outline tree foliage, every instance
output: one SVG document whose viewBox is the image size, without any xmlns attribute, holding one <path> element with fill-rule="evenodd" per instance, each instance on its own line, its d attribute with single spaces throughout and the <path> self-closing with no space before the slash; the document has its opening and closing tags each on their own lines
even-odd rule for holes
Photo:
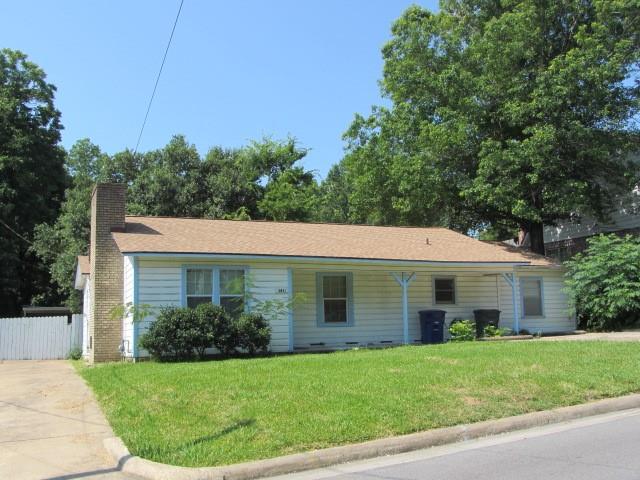
<svg viewBox="0 0 640 480">
<path fill-rule="evenodd" d="M 61 130 L 60 113 L 54 105 L 55 87 L 46 81 L 46 74 L 21 52 L 2 48 L 0 52 L 0 265 L 0 315 L 17 315 L 22 305 L 56 300 L 56 292 L 50 288 L 48 274 L 42 263 L 30 249 L 35 226 L 42 222 L 54 222 L 60 205 L 67 180 L 63 166 L 64 152 L 58 145 Z"/>
<path fill-rule="evenodd" d="M 280 221 L 292 220 L 303 221 L 309 221 L 315 213 L 315 207 L 317 199 L 317 185 L 312 172 L 306 171 L 301 167 L 292 167 L 273 178 L 266 186 L 263 197 L 258 203 L 258 208 L 260 212 L 266 219 Z"/>
<path fill-rule="evenodd" d="M 338 163 L 331 167 L 326 177 L 319 186 L 318 190 L 317 211 L 316 219 L 324 222 L 343 223 L 349 223 L 352 218 L 350 204 L 350 196 L 352 190 L 346 176 L 343 163 Z"/>
<path fill-rule="evenodd" d="M 368 118 L 357 116 L 346 135 L 348 150 L 343 162 L 353 190 L 350 197 L 355 220 L 381 223 L 440 224 L 462 230 L 498 222 L 510 224 L 529 234 L 533 250 L 543 253 L 542 225 L 552 223 L 576 211 L 604 215 L 614 195 L 629 188 L 638 179 L 637 168 L 627 161 L 628 153 L 638 149 L 638 129 L 634 119 L 639 107 L 638 63 L 640 59 L 640 7 L 635 0 L 580 0 L 552 1 L 516 0 L 500 2 L 473 0 L 444 0 L 437 14 L 417 6 L 409 8 L 392 27 L 392 39 L 384 48 L 383 94 L 393 102 L 391 108 L 376 108 Z"/>
<path fill-rule="evenodd" d="M 587 328 L 595 330 L 615 330 L 637 323 L 640 319 L 640 238 L 629 236 L 622 238 L 613 234 L 596 236 L 589 239 L 586 251 L 578 254 L 567 262 L 566 285 L 581 324 Z"/>
</svg>

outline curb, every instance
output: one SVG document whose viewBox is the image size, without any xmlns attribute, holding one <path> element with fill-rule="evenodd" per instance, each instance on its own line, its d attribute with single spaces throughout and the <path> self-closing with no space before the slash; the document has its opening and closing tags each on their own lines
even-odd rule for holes
<svg viewBox="0 0 640 480">
<path fill-rule="evenodd" d="M 411 451 L 535 427 L 596 415 L 635 408 L 640 408 L 640 394 L 632 394 L 626 396 L 525 414 L 517 416 L 425 431 L 417 433 L 380 439 L 357 444 L 347 445 L 268 459 L 217 467 L 202 467 L 198 468 L 174 466 L 155 462 L 132 455 L 119 437 L 104 438 L 104 446 L 118 463 L 118 467 L 121 471 L 151 480 L 248 480 L 325 467 L 336 464 Z"/>
<path fill-rule="evenodd" d="M 481 341 L 488 342 L 511 341 L 531 340 L 535 337 L 532 335 L 507 335 L 509 336 L 487 337 L 482 337 L 476 340 Z"/>
</svg>

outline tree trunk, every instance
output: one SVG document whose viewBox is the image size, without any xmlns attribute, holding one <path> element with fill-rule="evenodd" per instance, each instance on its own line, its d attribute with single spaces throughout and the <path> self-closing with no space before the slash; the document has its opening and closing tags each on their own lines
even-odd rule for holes
<svg viewBox="0 0 640 480">
<path fill-rule="evenodd" d="M 528 229 L 530 244 L 530 248 L 532 252 L 542 255 L 545 255 L 544 236 L 543 234 L 544 228 L 542 223 L 531 223 Z"/>
<path fill-rule="evenodd" d="M 517 241 L 516 245 L 520 247 L 524 246 L 527 240 L 528 228 L 524 226 L 521 226 L 518 233 Z"/>
</svg>

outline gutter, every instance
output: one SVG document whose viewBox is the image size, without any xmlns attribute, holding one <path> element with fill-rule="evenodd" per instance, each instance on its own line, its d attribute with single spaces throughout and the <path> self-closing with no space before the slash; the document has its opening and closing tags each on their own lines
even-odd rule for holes
<svg viewBox="0 0 640 480">
<path fill-rule="evenodd" d="M 203 258 L 221 260 L 255 260 L 306 263 L 312 262 L 334 264 L 339 263 L 386 264 L 416 266 L 420 265 L 435 266 L 460 266 L 489 267 L 502 266 L 506 267 L 525 266 L 533 266 L 527 261 L 514 262 L 498 261 L 494 262 L 456 261 L 417 260 L 374 258 L 335 257 L 315 256 L 276 255 L 264 254 L 255 255 L 226 253 L 169 252 L 129 251 L 122 251 L 122 255 L 128 255 L 140 257 Z"/>
</svg>

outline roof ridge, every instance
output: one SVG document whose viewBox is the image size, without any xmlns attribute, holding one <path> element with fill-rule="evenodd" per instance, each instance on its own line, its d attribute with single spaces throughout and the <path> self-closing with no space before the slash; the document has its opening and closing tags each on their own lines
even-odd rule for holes
<svg viewBox="0 0 640 480">
<path fill-rule="evenodd" d="M 356 223 L 322 222 L 310 221 L 311 222 L 295 221 L 280 221 L 264 219 L 249 219 L 251 220 L 235 219 L 209 218 L 203 217 L 192 217 L 188 216 L 180 217 L 175 216 L 133 215 L 128 214 L 124 218 L 142 218 L 159 219 L 182 220 L 192 220 L 215 221 L 227 222 L 248 223 L 282 224 L 289 225 L 330 225 L 341 226 L 360 227 L 393 228 L 416 229 L 422 229 L 445 230 L 457 233 L 465 236 L 471 238 L 464 234 L 448 228 L 440 226 L 426 226 L 404 225 L 383 225 Z"/>
</svg>

